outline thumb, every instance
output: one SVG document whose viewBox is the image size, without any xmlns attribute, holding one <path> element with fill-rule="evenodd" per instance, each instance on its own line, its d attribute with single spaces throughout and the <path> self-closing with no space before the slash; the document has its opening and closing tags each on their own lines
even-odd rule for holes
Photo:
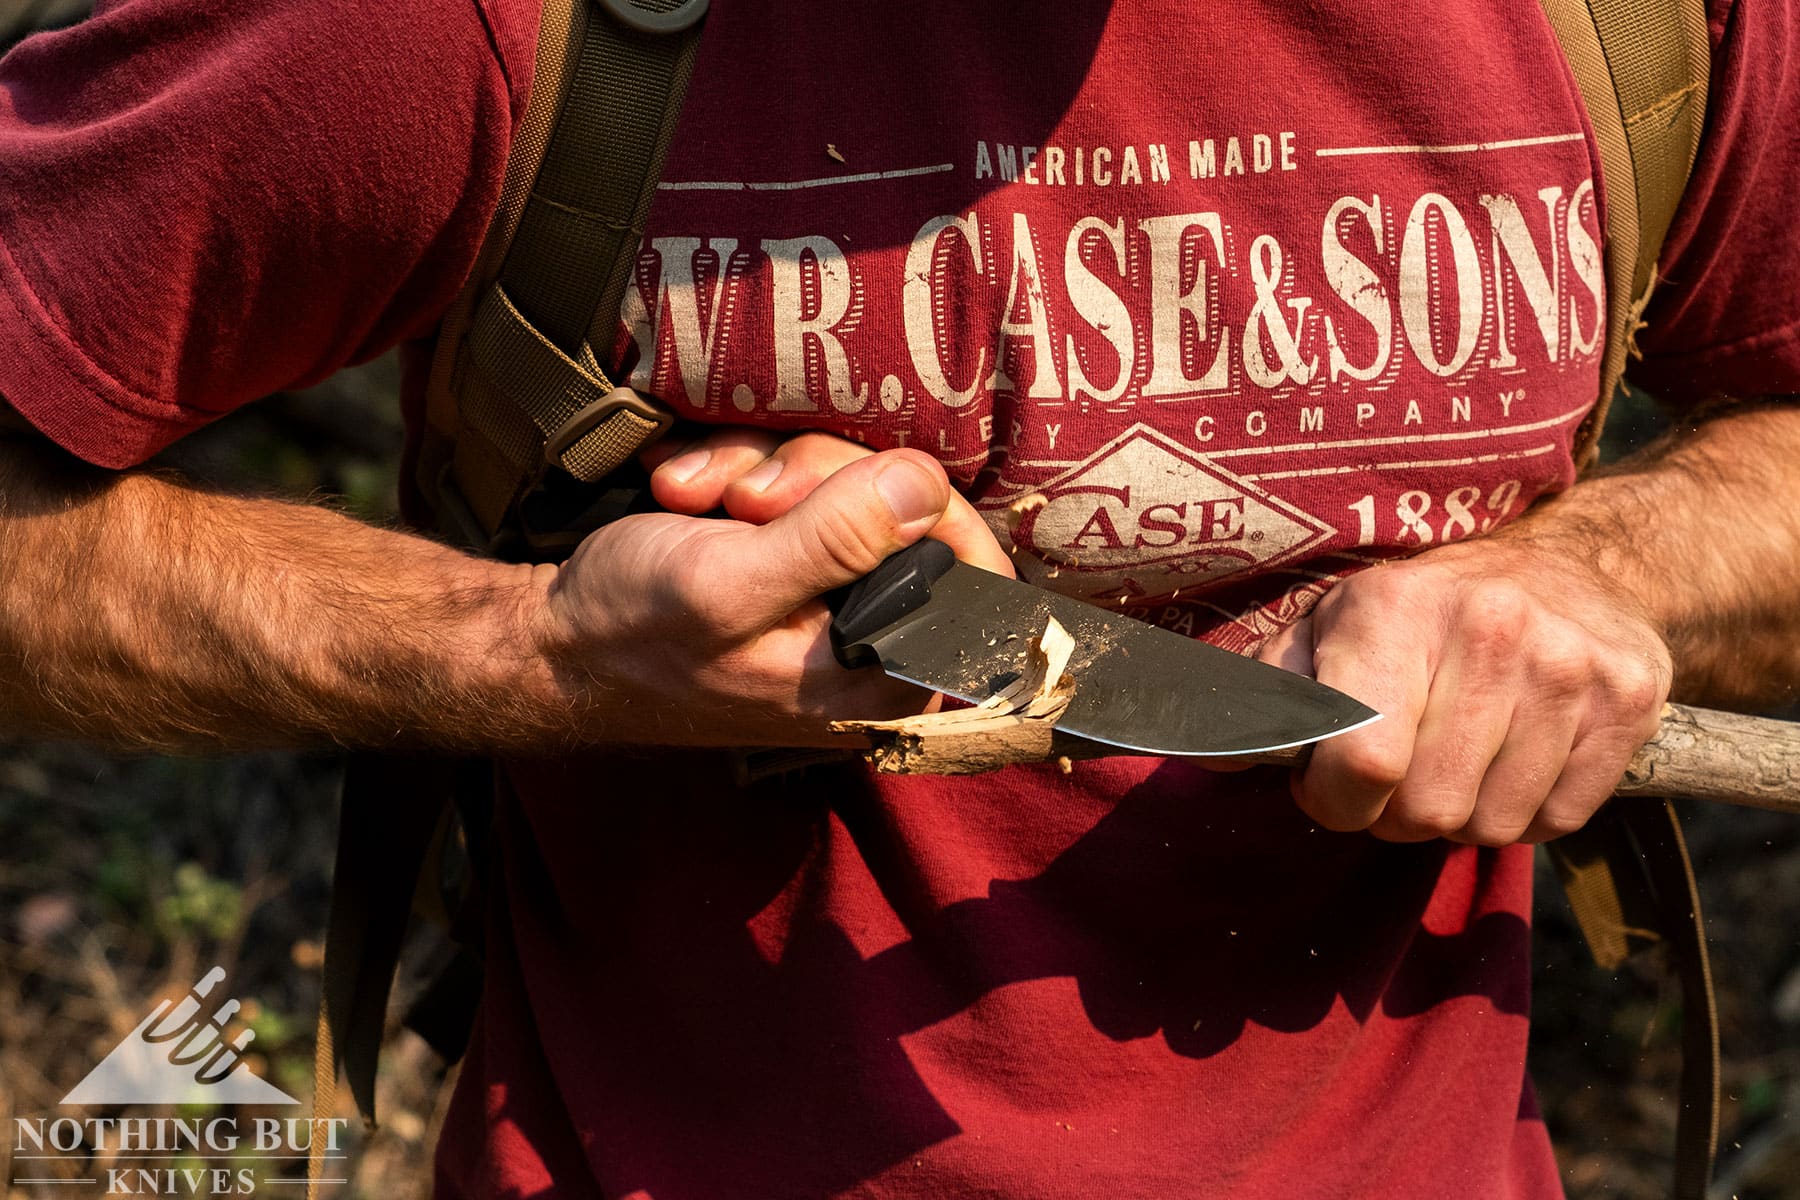
<svg viewBox="0 0 1800 1200">
<path fill-rule="evenodd" d="M 953 494 L 942 467 L 932 457 L 915 450 L 893 450 L 860 459 L 838 470 L 789 511 L 770 523 L 744 531 L 745 585 L 785 613 L 830 590 L 860 579 L 893 553 L 919 540 L 943 517 Z"/>
</svg>

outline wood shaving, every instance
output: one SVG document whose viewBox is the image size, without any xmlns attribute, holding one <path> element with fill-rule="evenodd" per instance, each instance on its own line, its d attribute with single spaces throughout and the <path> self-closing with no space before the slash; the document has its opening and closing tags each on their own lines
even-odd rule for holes
<svg viewBox="0 0 1800 1200">
<path fill-rule="evenodd" d="M 1039 492 L 1030 492 L 1009 503 L 1005 511 L 1005 518 L 1010 540 L 1016 549 L 1018 531 L 1026 515 L 1041 509 L 1047 504 L 1047 497 Z"/>
<path fill-rule="evenodd" d="M 1062 715 L 1074 693 L 1075 683 L 1067 668 L 1075 647 L 1074 638 L 1053 618 L 1048 618 L 1045 630 L 1032 640 L 1028 669 L 1007 688 L 968 708 L 885 721 L 832 721 L 831 732 L 864 738 L 870 745 L 867 756 L 880 772 L 891 773 L 972 774 L 992 770 L 1010 762 L 1049 757 L 1056 720 Z"/>
</svg>

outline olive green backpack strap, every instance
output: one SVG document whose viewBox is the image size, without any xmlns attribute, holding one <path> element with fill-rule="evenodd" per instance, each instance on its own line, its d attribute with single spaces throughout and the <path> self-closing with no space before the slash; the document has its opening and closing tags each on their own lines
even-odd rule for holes
<svg viewBox="0 0 1800 1200">
<path fill-rule="evenodd" d="M 519 501 L 547 475 L 559 471 L 585 484 L 609 473 L 672 424 L 671 413 L 612 384 L 603 368 L 691 69 L 708 0 L 543 0 L 529 107 L 508 157 L 500 201 L 470 278 L 441 324 L 430 376 L 418 483 L 448 533 L 488 550 L 517 518 Z M 448 763 L 356 755 L 346 771 L 315 1055 L 314 1130 L 334 1114 L 340 1063 L 364 1121 L 373 1126 L 375 1068 L 402 935 L 434 848 L 446 835 L 453 787 Z M 316 1200 L 323 1178 L 325 1137 L 315 1136 L 308 1165 L 308 1200 Z"/>
<path fill-rule="evenodd" d="M 532 530 L 521 518 L 520 501 L 552 475 L 590 484 L 613 471 L 673 424 L 673 415 L 657 402 L 615 385 L 607 373 L 619 314 L 691 71 L 708 0 L 545 0 L 534 84 L 528 113 L 510 155 L 500 203 L 472 275 L 442 324 L 427 390 L 427 428 L 420 456 L 418 485 L 437 510 L 441 527 L 468 544 L 499 552 L 495 539 L 540 533 L 555 542 L 559 529 Z"/>
<path fill-rule="evenodd" d="M 1608 406 L 1620 386 L 1655 278 L 1657 259 L 1683 193 L 1703 135 L 1711 49 L 1704 0 L 1540 0 L 1570 65 L 1595 132 L 1605 192 L 1606 330 L 1598 402 L 1575 436 L 1575 463 L 1584 469 L 1593 463 Z M 1673 1198 L 1704 1200 L 1716 1151 L 1719 1098 L 1718 1024 L 1698 894 L 1676 814 L 1670 806 L 1638 802 L 1609 804 L 1582 830 L 1547 847 L 1595 962 L 1611 971 L 1637 950 L 1661 945 L 1682 987 L 1682 1059 Z"/>
</svg>

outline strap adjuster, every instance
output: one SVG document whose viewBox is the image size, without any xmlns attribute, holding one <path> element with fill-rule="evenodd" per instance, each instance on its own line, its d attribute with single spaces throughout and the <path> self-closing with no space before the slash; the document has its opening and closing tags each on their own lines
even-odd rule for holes
<svg viewBox="0 0 1800 1200">
<path fill-rule="evenodd" d="M 629 436 L 638 449 L 659 438 L 673 426 L 675 418 L 671 411 L 646 399 L 629 387 L 618 387 L 578 410 L 547 438 L 544 447 L 544 458 L 547 465 L 570 470 L 563 457 L 580 441 L 611 421 L 621 420 L 630 434 L 620 433 L 621 437 Z"/>
<path fill-rule="evenodd" d="M 698 24 L 708 11 L 710 0 L 677 0 L 671 8 L 665 4 L 652 7 L 641 0 L 599 0 L 600 7 L 625 26 L 638 32 L 650 34 L 670 34 L 682 32 Z"/>
</svg>

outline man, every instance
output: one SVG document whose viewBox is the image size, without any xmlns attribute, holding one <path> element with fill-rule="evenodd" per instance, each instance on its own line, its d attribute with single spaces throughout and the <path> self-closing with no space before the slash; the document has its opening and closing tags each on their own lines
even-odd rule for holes
<svg viewBox="0 0 1800 1200">
<path fill-rule="evenodd" d="M 632 382 L 701 425 L 659 456 L 654 489 L 668 513 L 605 528 L 560 568 L 489 562 L 305 505 L 205 494 L 153 473 L 103 474 L 24 432 L 5 446 L 0 581 L 9 725 L 175 749 L 326 741 L 424 744 L 510 757 L 500 810 L 484 1007 L 439 1154 L 444 1196 L 1555 1195 L 1560 1190 L 1524 1072 L 1530 849 L 1582 825 L 1651 729 L 1669 688 L 1723 704 L 1793 693 L 1800 412 L 1780 404 L 1720 409 L 1677 442 L 1573 487 L 1572 439 L 1597 387 L 1602 182 L 1585 118 L 1535 4 L 1459 3 L 1324 11 L 1270 0 L 1195 17 L 1186 7 L 1079 5 L 1052 20 L 1006 6 L 861 9 L 721 2 L 617 333 Z M 126 469 L 183 432 L 268 391 L 428 334 L 474 260 L 529 87 L 535 13 L 515 0 L 290 0 L 248 11 L 193 0 L 123 0 L 84 26 L 16 49 L 0 70 L 0 389 L 23 423 L 107 470 Z M 823 743 L 828 719 L 916 711 L 923 696 L 837 667 L 823 643 L 822 593 L 928 534 L 967 557 L 1315 675 L 1386 714 L 1282 775 L 1113 758 L 986 779 L 874 781 L 859 768 L 730 784 L 730 755 L 695 749 Z M 1709 141 L 1663 260 L 1645 380 L 1679 397 L 1788 393 L 1800 386 L 1791 223 L 1791 13 L 1767 0 L 1720 6 Z"/>
</svg>

